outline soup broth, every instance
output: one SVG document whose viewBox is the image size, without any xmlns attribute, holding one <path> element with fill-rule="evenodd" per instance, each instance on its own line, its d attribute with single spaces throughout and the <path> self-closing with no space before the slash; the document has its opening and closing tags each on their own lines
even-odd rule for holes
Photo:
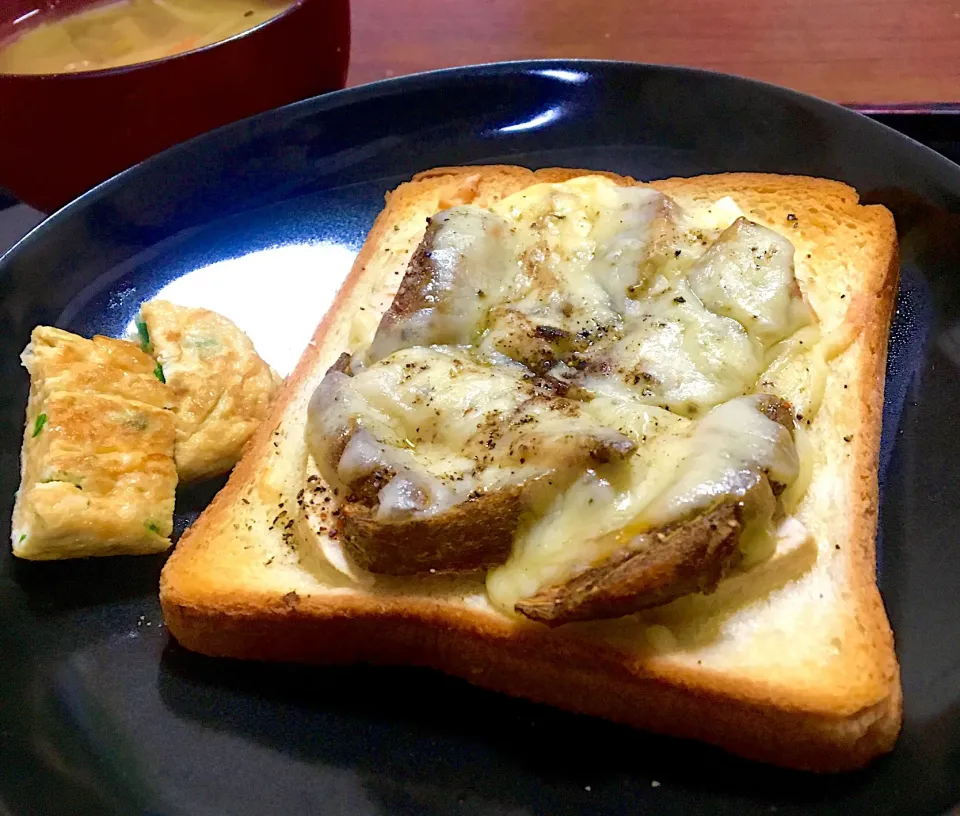
<svg viewBox="0 0 960 816">
<path fill-rule="evenodd" d="M 121 0 L 107 5 L 97 6 L 60 19 L 41 22 L 0 46 L 0 73 L 37 74 L 78 72 L 110 68 L 154 60 L 202 47 L 227 39 L 271 19 L 294 4 L 297 0 Z"/>
</svg>

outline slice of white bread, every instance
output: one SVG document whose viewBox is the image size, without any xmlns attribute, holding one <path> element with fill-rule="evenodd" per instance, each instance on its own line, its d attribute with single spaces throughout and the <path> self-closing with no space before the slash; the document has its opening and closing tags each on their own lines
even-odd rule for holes
<svg viewBox="0 0 960 816">
<path fill-rule="evenodd" d="M 535 183 L 565 181 L 587 171 L 490 166 L 438 169 L 421 174 L 391 193 L 339 295 L 223 491 L 181 540 L 162 573 L 160 595 L 167 626 L 182 646 L 208 655 L 316 663 L 365 662 L 430 666 L 490 689 L 664 733 L 705 740 L 747 757 L 797 768 L 829 771 L 856 768 L 892 748 L 902 722 L 899 674 L 889 627 L 875 581 L 876 478 L 887 334 L 899 269 L 892 215 L 883 207 L 858 205 L 856 191 L 838 182 L 799 177 L 733 174 L 651 182 L 686 209 L 706 209 L 729 195 L 748 218 L 785 234 L 796 246 L 796 276 L 833 349 L 822 406 L 806 432 L 813 468 L 812 480 L 795 514 L 811 533 L 816 549 L 798 572 L 758 571 L 757 582 L 746 575 L 700 605 L 655 611 L 643 624 L 634 619 L 553 629 L 498 613 L 486 602 L 482 581 L 467 579 L 394 579 L 359 585 L 334 570 L 297 533 L 307 457 L 304 435 L 307 401 L 328 368 L 343 353 L 366 343 L 394 295 L 431 214 L 457 203 L 483 205 Z M 636 184 L 632 179 L 605 174 L 619 184 Z"/>
</svg>

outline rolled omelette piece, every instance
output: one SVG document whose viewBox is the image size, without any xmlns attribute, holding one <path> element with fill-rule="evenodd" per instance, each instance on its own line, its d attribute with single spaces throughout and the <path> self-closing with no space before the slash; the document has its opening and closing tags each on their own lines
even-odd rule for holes
<svg viewBox="0 0 960 816">
<path fill-rule="evenodd" d="M 232 321 L 208 309 L 183 307 L 163 300 L 152 300 L 142 305 L 138 327 L 142 349 L 153 355 L 173 399 L 176 428 L 175 460 L 179 477 L 183 482 L 216 476 L 228 472 L 238 461 L 247 442 L 266 415 L 281 379 L 257 353 L 250 339 Z"/>
<path fill-rule="evenodd" d="M 35 328 L 21 359 L 32 377 L 21 458 L 21 481 L 15 504 L 12 525 L 13 554 L 21 558 L 35 560 L 162 552 L 170 546 L 177 475 L 173 457 L 175 426 L 170 392 L 158 377 L 156 362 L 131 342 L 98 336 L 89 340 L 59 329 L 42 326 Z"/>
</svg>

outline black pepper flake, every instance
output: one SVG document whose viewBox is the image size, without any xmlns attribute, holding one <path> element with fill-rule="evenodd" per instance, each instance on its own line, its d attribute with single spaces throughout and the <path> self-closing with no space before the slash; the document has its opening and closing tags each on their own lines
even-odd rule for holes
<svg viewBox="0 0 960 816">
<path fill-rule="evenodd" d="M 853 439 L 853 435 L 852 434 L 850 435 L 846 435 L 843 437 L 844 441 L 848 443 Z"/>
<path fill-rule="evenodd" d="M 680 249 L 676 249 L 674 253 L 674 257 L 676 258 L 680 256 L 681 255 L 681 251 Z"/>
<path fill-rule="evenodd" d="M 248 499 L 246 498 L 241 498 L 241 502 L 245 505 L 249 505 L 250 503 Z"/>
<path fill-rule="evenodd" d="M 792 213 L 788 213 L 786 217 L 787 221 L 797 221 L 797 216 Z"/>
<path fill-rule="evenodd" d="M 274 561 L 274 557 L 270 557 L 265 563 L 264 561 L 264 566 L 268 566 Z"/>
<path fill-rule="evenodd" d="M 841 300 L 842 299 L 845 299 L 846 295 L 844 294 L 846 293 L 840 295 Z"/>
<path fill-rule="evenodd" d="M 682 304 L 686 302 L 685 298 L 681 296 L 678 296 L 673 299 L 673 302 L 678 304 Z"/>
</svg>

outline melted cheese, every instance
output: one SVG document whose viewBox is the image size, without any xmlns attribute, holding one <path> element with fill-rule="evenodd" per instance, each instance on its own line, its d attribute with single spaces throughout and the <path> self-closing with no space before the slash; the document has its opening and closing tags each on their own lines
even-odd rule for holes
<svg viewBox="0 0 960 816">
<path fill-rule="evenodd" d="M 489 572 L 487 586 L 491 600 L 504 611 L 511 611 L 516 602 L 571 571 L 587 568 L 622 547 L 631 537 L 709 508 L 722 497 L 739 497 L 747 506 L 748 526 L 741 545 L 749 561 L 756 562 L 771 553 L 775 542 L 773 521 L 775 505 L 770 487 L 761 474 L 784 485 L 796 480 L 800 466 L 788 430 L 756 410 L 754 397 L 741 397 L 718 406 L 698 423 L 685 421 L 668 412 L 637 405 L 631 412 L 636 419 L 623 427 L 643 440 L 625 472 L 591 471 L 553 502 L 547 512 L 521 532 L 508 564 Z M 604 403 L 599 412 L 610 419 L 629 410 L 621 403 Z"/>
<path fill-rule="evenodd" d="M 685 458 L 676 479 L 667 491 L 654 499 L 643 511 L 643 521 L 646 526 L 659 526 L 707 508 L 718 499 L 727 496 L 742 496 L 756 484 L 762 472 L 776 483 L 787 485 L 796 480 L 799 472 L 799 463 L 795 446 L 788 430 L 756 409 L 754 397 L 743 397 L 726 402 L 714 409 L 698 423 L 689 443 L 690 452 Z"/>
<path fill-rule="evenodd" d="M 740 218 L 747 217 L 731 196 L 726 196 L 713 202 L 691 202 L 685 206 L 683 211 L 689 223 L 704 231 L 719 232 L 725 230 Z"/>
<path fill-rule="evenodd" d="M 557 322 L 571 329 L 577 325 L 568 311 L 583 312 L 602 323 L 612 321 L 623 310 L 628 287 L 637 284 L 637 272 L 649 251 L 651 227 L 659 220 L 667 217 L 668 198 L 651 188 L 619 187 L 599 177 L 583 177 L 561 184 L 535 185 L 494 205 L 492 209 L 513 225 L 521 268 L 529 279 L 530 288 L 519 307 L 522 312 L 543 315 L 550 314 Z"/>
<path fill-rule="evenodd" d="M 638 394 L 641 399 L 687 416 L 694 416 L 726 400 L 751 390 L 762 368 L 762 356 L 743 327 L 733 319 L 720 316 L 706 309 L 681 283 L 678 288 L 658 297 L 643 301 L 643 312 L 632 319 L 623 337 L 609 346 L 598 345 L 587 354 L 588 366 L 583 385 L 594 393 L 608 392 L 610 388 L 626 389 Z"/>
<path fill-rule="evenodd" d="M 588 565 L 609 554 L 621 544 L 614 533 L 633 521 L 638 510 L 667 488 L 683 459 L 694 423 L 658 408 L 637 403 L 631 405 L 601 397 L 589 403 L 588 410 L 634 438 L 639 443 L 636 454 L 621 466 L 590 469 L 569 488 L 559 495 L 519 532 L 509 562 L 487 574 L 487 590 L 491 601 L 503 611 L 511 612 L 517 600 L 535 593 L 538 588 L 579 567 Z"/>
<path fill-rule="evenodd" d="M 535 185 L 493 204 L 489 210 L 459 206 L 433 218 L 431 255 L 436 275 L 413 314 L 392 325 L 381 324 L 369 356 L 382 362 L 335 384 L 341 405 L 320 389 L 311 406 L 311 448 L 320 463 L 339 429 L 359 419 L 367 434 L 354 434 L 339 465 L 350 473 L 324 473 L 335 481 L 389 460 L 398 472 L 432 474 L 448 492 L 445 502 L 461 500 L 463 476 L 469 489 L 494 489 L 505 480 L 501 452 L 478 477 L 470 451 L 478 430 L 471 414 L 480 408 L 502 417 L 517 409 L 517 399 L 529 397 L 531 371 L 567 382 L 580 403 L 577 417 L 537 417 L 539 440 L 577 437 L 576 428 L 626 435 L 637 448 L 626 460 L 577 469 L 562 492 L 543 494 L 518 533 L 510 561 L 488 574 L 488 596 L 503 611 L 578 565 L 591 565 L 623 544 L 624 538 L 703 510 L 722 497 L 740 497 L 748 507 L 748 528 L 741 542 L 747 565 L 763 560 L 776 541 L 773 520 L 777 503 L 768 480 L 789 486 L 782 506 L 791 506 L 802 494 L 810 467 L 785 428 L 762 414 L 751 395 L 759 390 L 787 397 L 810 419 L 819 406 L 824 374 L 816 317 L 803 300 L 793 275 L 793 247 L 784 236 L 747 220 L 731 198 L 683 209 L 652 188 L 619 187 L 603 177 L 583 177 L 560 184 Z M 404 475 L 379 498 L 397 512 L 424 512 L 417 489 L 428 482 Z M 469 362 L 468 370 L 451 362 L 454 355 Z M 472 348 L 437 348 L 453 342 Z M 559 455 L 550 467 L 564 468 Z"/>
<path fill-rule="evenodd" d="M 648 188 L 620 187 L 599 177 L 587 177 L 556 185 L 536 185 L 499 202 L 493 209 L 510 225 L 518 260 L 514 300 L 499 300 L 490 314 L 482 345 L 540 371 L 552 366 L 554 375 L 572 379 L 591 393 L 635 392 L 645 401 L 694 418 L 727 399 L 752 391 L 765 365 L 765 350 L 812 321 L 812 313 L 801 298 L 793 276 L 793 247 L 785 237 L 741 218 L 732 200 L 686 214 L 661 194 Z"/>
<path fill-rule="evenodd" d="M 798 294 L 793 273 L 793 246 L 787 239 L 775 232 L 741 218 L 721 234 L 714 244 L 701 256 L 689 271 L 688 278 L 692 290 L 704 305 L 713 312 L 736 320 L 765 348 L 786 337 L 811 321 L 811 310 Z"/>
<path fill-rule="evenodd" d="M 620 432 L 602 425 L 578 403 L 557 397 L 532 380 L 527 370 L 514 364 L 494 364 L 466 349 L 439 347 L 403 349 L 351 376 L 330 371 L 312 398 L 308 411 L 307 443 L 327 481 L 337 485 L 353 485 L 384 467 L 395 476 L 379 492 L 379 517 L 437 513 L 477 491 L 491 491 L 508 484 L 519 484 L 548 473 L 571 468 L 589 449 L 607 446 L 614 450 L 631 451 L 634 444 Z"/>
<path fill-rule="evenodd" d="M 769 353 L 771 361 L 759 380 L 762 387 L 787 399 L 795 409 L 799 421 L 812 420 L 818 411 L 823 397 L 828 369 L 823 347 L 820 342 L 820 334 L 818 326 L 807 326 L 773 347 Z"/>
<path fill-rule="evenodd" d="M 369 351 L 369 359 L 378 360 L 401 348 L 430 345 L 464 345 L 474 343 L 483 329 L 489 308 L 516 295 L 516 290 L 527 288 L 524 280 L 503 273 L 504 269 L 514 264 L 517 251 L 514 233 L 503 219 L 489 212 L 472 207 L 460 206 L 445 211 L 432 218 L 428 231 L 431 247 L 426 258 L 416 261 L 426 265 L 415 309 L 402 322 L 386 324 L 378 333 Z"/>
</svg>

